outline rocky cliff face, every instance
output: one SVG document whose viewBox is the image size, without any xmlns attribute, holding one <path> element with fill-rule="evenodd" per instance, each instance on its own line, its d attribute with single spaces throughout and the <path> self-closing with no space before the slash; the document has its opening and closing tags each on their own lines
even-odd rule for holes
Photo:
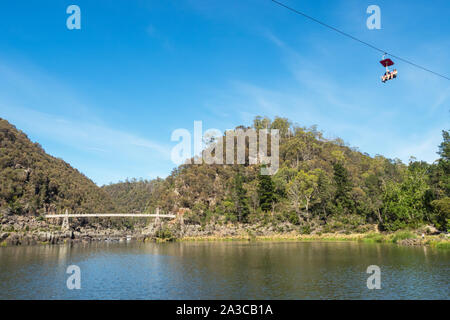
<svg viewBox="0 0 450 320">
<path fill-rule="evenodd" d="M 50 221 L 31 216 L 19 215 L 9 215 L 0 217 L 0 245 L 4 246 L 9 245 L 61 244 L 64 243 L 85 243 L 93 241 L 118 241 L 155 239 L 162 235 L 170 239 L 179 234 L 177 225 L 166 229 L 163 225 L 155 224 L 153 221 L 148 224 L 137 224 L 132 228 L 113 226 L 115 227 L 109 227 L 97 222 L 93 222 L 85 225 L 81 225 L 77 222 L 72 222 L 68 230 L 62 230 L 59 218 Z"/>
</svg>

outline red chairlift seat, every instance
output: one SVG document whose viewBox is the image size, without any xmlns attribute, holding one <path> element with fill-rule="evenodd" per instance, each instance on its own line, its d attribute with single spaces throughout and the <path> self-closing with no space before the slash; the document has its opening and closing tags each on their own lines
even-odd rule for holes
<svg viewBox="0 0 450 320">
<path fill-rule="evenodd" d="M 395 64 L 394 63 L 391 59 L 387 58 L 388 59 L 381 60 L 380 63 L 385 67 L 391 66 Z"/>
</svg>

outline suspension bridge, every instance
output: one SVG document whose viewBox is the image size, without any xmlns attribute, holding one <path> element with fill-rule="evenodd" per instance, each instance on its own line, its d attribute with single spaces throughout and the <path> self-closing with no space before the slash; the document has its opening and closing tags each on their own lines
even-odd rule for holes
<svg viewBox="0 0 450 320">
<path fill-rule="evenodd" d="M 47 219 L 59 218 L 63 218 L 62 225 L 62 230 L 68 230 L 70 226 L 69 223 L 69 218 L 119 218 L 128 217 L 151 218 L 155 218 L 155 223 L 158 224 L 160 223 L 160 219 L 164 219 L 166 218 L 173 219 L 178 217 L 182 223 L 182 219 L 180 216 L 173 214 L 159 214 L 159 208 L 157 208 L 156 213 L 152 214 L 130 213 L 90 213 L 82 214 L 84 213 L 69 214 L 67 208 L 64 214 L 50 214 L 43 216 Z"/>
</svg>

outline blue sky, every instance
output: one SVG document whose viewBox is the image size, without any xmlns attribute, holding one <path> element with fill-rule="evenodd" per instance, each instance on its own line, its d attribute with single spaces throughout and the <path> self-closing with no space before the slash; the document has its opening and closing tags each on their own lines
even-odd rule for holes
<svg viewBox="0 0 450 320">
<path fill-rule="evenodd" d="M 40 143 L 48 153 L 64 159 L 100 185 L 134 177 L 152 178 L 167 176 L 175 166 L 170 159 L 170 150 L 177 143 L 170 141 L 171 133 L 178 128 L 185 128 L 192 132 L 194 120 L 203 120 L 203 128 L 229 129 L 241 124 L 250 125 L 255 115 L 287 117 L 300 125 L 308 126 L 316 124 L 328 138 L 340 137 L 352 146 L 372 155 L 380 154 L 407 162 L 410 156 L 431 162 L 437 158 L 436 151 L 441 139 L 441 130 L 450 128 L 450 82 L 396 60 L 399 78 L 383 85 L 380 80 L 383 70 L 379 53 L 286 10 L 267 0 L 86 1 L 27 1 L 19 0 L 0 3 L 0 115 L 28 134 L 32 140 Z M 390 52 L 444 74 L 450 75 L 450 1 L 444 0 L 424 1 L 282 0 L 287 4 Z M 367 30 L 367 7 L 372 3 L 381 7 L 381 30 Z M 66 9 L 71 3 L 81 7 L 81 30 L 68 30 Z"/>
</svg>

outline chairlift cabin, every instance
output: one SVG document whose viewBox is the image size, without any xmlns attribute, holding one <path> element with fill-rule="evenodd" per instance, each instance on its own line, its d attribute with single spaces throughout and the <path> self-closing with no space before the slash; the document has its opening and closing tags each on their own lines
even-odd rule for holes
<svg viewBox="0 0 450 320">
<path fill-rule="evenodd" d="M 385 55 L 383 55 L 383 59 L 379 62 L 386 68 L 386 71 L 382 77 L 381 78 L 382 82 L 384 83 L 389 80 L 391 80 L 397 77 L 397 70 L 395 69 L 394 68 L 392 72 L 391 70 L 390 72 L 389 67 L 395 64 L 394 63 L 391 59 L 388 58 L 384 59 Z"/>
</svg>

